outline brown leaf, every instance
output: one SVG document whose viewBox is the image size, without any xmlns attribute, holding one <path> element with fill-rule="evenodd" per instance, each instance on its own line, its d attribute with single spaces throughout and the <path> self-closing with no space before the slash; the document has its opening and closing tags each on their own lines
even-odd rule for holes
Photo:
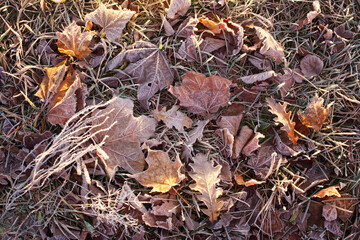
<svg viewBox="0 0 360 240">
<path fill-rule="evenodd" d="M 276 73 L 272 70 L 264 72 L 257 74 L 256 74 L 240 77 L 240 78 L 244 83 L 248 84 L 252 84 L 256 82 L 260 82 L 268 79 L 272 77 L 276 76 Z"/>
<path fill-rule="evenodd" d="M 232 157 L 233 152 L 234 140 L 234 135 L 226 128 L 222 128 L 224 129 L 218 129 L 215 131 L 215 135 L 216 134 L 221 138 L 222 142 L 225 147 L 225 151 L 224 155 L 227 157 Z"/>
<path fill-rule="evenodd" d="M 129 46 L 122 52 L 110 61 L 107 66 L 107 70 L 112 70 L 119 66 L 123 65 L 126 62 L 130 64 L 122 71 L 126 74 L 128 74 L 134 77 L 134 82 L 139 84 L 139 87 L 137 95 L 141 105 L 143 108 L 147 109 L 148 107 L 147 101 L 158 91 L 166 87 L 168 83 L 172 84 L 174 76 L 173 71 L 170 67 L 166 54 L 157 47 L 151 43 L 139 41 L 134 44 Z"/>
<path fill-rule="evenodd" d="M 199 121 L 196 123 L 197 127 L 192 130 L 188 133 L 188 140 L 184 142 L 183 149 L 182 157 L 185 158 L 189 158 L 191 157 L 191 153 L 193 149 L 193 145 L 196 141 L 198 139 L 200 141 L 203 135 L 203 131 L 209 120 L 205 120 L 203 121 Z"/>
<path fill-rule="evenodd" d="M 283 102 L 285 104 L 275 103 L 274 99 L 270 98 L 266 98 L 267 103 L 270 108 L 269 111 L 278 117 L 273 120 L 284 125 L 280 128 L 288 134 L 290 140 L 295 144 L 297 144 L 298 136 L 296 136 L 294 131 L 295 123 L 290 119 L 291 115 L 292 112 L 290 110 L 287 114 L 286 110 L 287 102 Z"/>
<path fill-rule="evenodd" d="M 136 180 L 144 186 L 149 187 L 153 187 L 152 192 L 158 192 L 165 193 L 169 191 L 172 187 L 179 184 L 186 176 L 180 173 L 180 169 L 182 166 L 181 161 L 177 155 L 175 162 L 171 161 L 167 153 L 166 152 L 148 149 L 148 155 L 145 161 L 149 164 L 149 168 L 142 172 L 137 173 L 132 175 Z"/>
<path fill-rule="evenodd" d="M 252 56 L 249 56 L 248 59 L 254 66 L 260 70 L 262 70 L 271 71 L 272 69 L 271 62 L 267 59 L 260 58 Z"/>
<path fill-rule="evenodd" d="M 191 5 L 191 0 L 171 0 L 169 7 L 169 9 L 166 9 L 167 17 L 170 19 L 174 19 L 176 15 L 182 16 L 186 14 Z"/>
<path fill-rule="evenodd" d="M 164 15 L 161 12 L 160 15 L 162 21 L 162 25 L 165 31 L 166 35 L 166 36 L 170 36 L 174 34 L 175 32 L 175 31 Z"/>
<path fill-rule="evenodd" d="M 174 127 L 179 131 L 184 131 L 184 126 L 188 128 L 192 127 L 193 121 L 183 113 L 179 111 L 178 112 L 179 106 L 174 105 L 170 110 L 166 111 L 166 107 L 162 108 L 160 112 L 157 108 L 152 113 L 154 117 L 157 121 L 163 121 L 169 129 L 170 128 Z"/>
<path fill-rule="evenodd" d="M 91 53 L 89 46 L 93 37 L 94 33 L 95 32 L 87 32 L 81 33 L 81 28 L 77 25 L 75 21 L 73 21 L 70 25 L 66 27 L 62 33 L 57 32 L 56 34 L 58 39 L 58 44 L 57 42 L 59 52 L 62 53 L 81 59 L 87 56 Z"/>
<path fill-rule="evenodd" d="M 217 125 L 221 128 L 227 128 L 231 134 L 235 136 L 237 134 L 241 120 L 242 120 L 243 116 L 242 114 L 238 114 L 240 115 L 228 116 L 221 116 L 217 121 Z"/>
<path fill-rule="evenodd" d="M 335 33 L 339 36 L 343 38 L 345 38 L 349 39 L 353 38 L 355 34 L 352 32 L 348 30 L 345 30 L 345 24 L 346 23 L 342 24 L 334 29 Z"/>
<path fill-rule="evenodd" d="M 233 150 L 233 158 L 238 158 L 243 149 L 246 144 L 250 139 L 253 135 L 253 131 L 246 125 L 242 127 L 239 134 L 235 139 Z"/>
<path fill-rule="evenodd" d="M 221 29 L 220 28 L 219 23 L 215 23 L 215 22 L 205 17 L 201 17 L 199 18 L 198 19 L 201 24 L 202 24 L 209 30 L 213 33 L 215 34 L 219 34 L 221 33 Z"/>
<path fill-rule="evenodd" d="M 327 203 L 325 204 L 330 204 L 330 205 L 335 207 L 337 212 L 337 216 L 344 222 L 345 222 L 350 219 L 354 212 L 356 204 L 357 204 L 357 198 L 352 197 L 350 194 L 345 193 L 344 195 L 343 193 L 341 198 L 337 197 L 332 197 L 323 201 Z"/>
<path fill-rule="evenodd" d="M 322 216 L 326 219 L 325 220 L 329 221 L 333 221 L 337 219 L 337 214 L 336 207 L 329 205 L 324 205 L 323 208 Z"/>
<path fill-rule="evenodd" d="M 86 15 L 85 18 L 86 21 L 90 21 L 102 27 L 107 36 L 107 38 L 111 41 L 119 39 L 121 34 L 127 23 L 132 17 L 136 12 L 129 10 L 119 10 L 107 9 L 105 5 L 101 3 L 98 8 L 94 11 Z"/>
<path fill-rule="evenodd" d="M 246 156 L 251 156 L 253 152 L 259 148 L 260 148 L 259 142 L 259 138 L 264 138 L 266 137 L 262 134 L 258 132 L 256 132 L 256 127 L 255 130 L 255 134 L 251 140 L 246 144 L 242 150 L 242 153 Z"/>
<path fill-rule="evenodd" d="M 326 108 L 323 107 L 324 99 L 320 97 L 320 98 L 316 95 L 311 101 L 311 102 L 307 107 L 305 111 L 305 113 L 299 112 L 298 113 L 299 118 L 300 120 L 305 126 L 313 128 L 315 131 L 319 131 L 323 125 L 328 123 L 329 121 L 329 117 L 331 105 L 330 103 Z"/>
<path fill-rule="evenodd" d="M 201 209 L 210 219 L 210 223 L 216 221 L 219 215 L 219 210 L 223 207 L 224 202 L 217 199 L 222 194 L 223 190 L 215 186 L 220 182 L 219 175 L 221 171 L 221 166 L 219 165 L 215 167 L 213 165 L 213 161 L 208 161 L 206 155 L 198 153 L 194 159 L 194 163 L 190 165 L 193 171 L 189 173 L 190 177 L 195 180 L 196 184 L 191 184 L 190 187 L 193 190 L 198 191 L 202 194 L 197 196 L 197 198 L 205 203 L 207 209 Z"/>
<path fill-rule="evenodd" d="M 51 99 L 49 103 L 47 116 L 50 123 L 54 125 L 57 124 L 65 124 L 74 114 L 85 106 L 85 101 L 87 93 L 88 93 L 86 85 L 81 82 L 84 77 L 78 70 L 71 69 L 67 74 L 65 78 L 61 83 L 56 94 Z"/>
<path fill-rule="evenodd" d="M 329 187 L 320 191 L 312 196 L 312 198 L 321 198 L 321 199 L 323 198 L 336 196 L 337 197 L 341 197 L 341 195 L 338 191 L 338 189 L 337 191 L 338 186 L 333 186 Z"/>
<path fill-rule="evenodd" d="M 208 77 L 200 73 L 192 72 L 187 72 L 183 79 L 182 86 L 170 86 L 168 90 L 180 100 L 180 106 L 187 107 L 189 112 L 197 114 L 206 115 L 210 113 L 214 113 L 218 111 L 219 107 L 228 105 L 230 94 L 230 87 L 231 81 L 228 80 L 222 77 L 212 75 Z"/>
<path fill-rule="evenodd" d="M 260 49 L 260 53 L 273 59 L 274 59 L 277 64 L 279 64 L 283 62 L 284 54 L 284 49 L 281 45 L 281 44 L 277 42 L 271 34 L 267 31 L 260 27 L 252 25 L 247 26 L 253 28 L 255 28 L 257 36 L 262 42 L 262 46 Z"/>
<path fill-rule="evenodd" d="M 104 153 L 98 152 L 105 165 L 108 175 L 112 178 L 114 177 L 117 167 L 121 167 L 133 174 L 144 170 L 145 164 L 144 156 L 140 147 L 140 143 L 145 141 L 154 134 L 156 125 L 156 120 L 145 116 L 135 117 L 133 115 L 133 102 L 128 99 L 114 98 L 105 109 L 99 110 L 93 113 L 100 116 L 94 123 L 91 133 L 95 134 L 94 140 L 99 143 L 105 138 L 105 144 L 101 147 Z"/>
<path fill-rule="evenodd" d="M 190 16 L 185 20 L 183 21 L 177 30 L 177 34 L 176 35 L 177 37 L 181 37 L 186 38 L 191 36 L 194 35 L 194 31 L 197 31 L 196 26 L 199 22 L 199 21 L 196 17 L 196 19 Z"/>
<path fill-rule="evenodd" d="M 279 85 L 281 96 L 284 98 L 292 86 L 297 82 L 301 83 L 303 81 L 301 71 L 300 73 L 300 69 L 295 69 L 293 70 L 284 68 L 284 74 L 277 74 L 274 79 L 277 84 Z"/>
<path fill-rule="evenodd" d="M 321 12 L 320 6 L 320 2 L 316 0 L 314 1 L 313 2 L 313 6 L 314 10 L 309 12 L 306 17 L 299 20 L 296 24 L 296 25 L 291 28 L 293 30 L 298 30 L 302 29 L 305 25 L 311 23 Z"/>
<path fill-rule="evenodd" d="M 301 60 L 300 65 L 301 71 L 305 77 L 307 77 L 318 76 L 323 68 L 323 61 L 318 57 L 314 55 L 308 54 L 310 55 L 307 55 Z"/>
</svg>

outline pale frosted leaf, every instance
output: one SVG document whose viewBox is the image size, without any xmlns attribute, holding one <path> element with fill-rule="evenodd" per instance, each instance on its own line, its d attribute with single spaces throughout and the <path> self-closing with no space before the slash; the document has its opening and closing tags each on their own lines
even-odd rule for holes
<svg viewBox="0 0 360 240">
<path fill-rule="evenodd" d="M 184 142 L 182 157 L 185 158 L 189 158 L 191 157 L 191 153 L 193 149 L 193 145 L 196 141 L 197 140 L 201 140 L 201 139 L 203 135 L 203 131 L 209 120 L 205 120 L 203 121 L 199 121 L 196 123 L 197 127 L 192 130 L 188 133 L 188 140 Z"/>
<path fill-rule="evenodd" d="M 323 125 L 328 123 L 329 121 L 329 117 L 331 105 L 330 103 L 326 108 L 323 107 L 324 99 L 316 95 L 311 101 L 308 105 L 304 113 L 300 112 L 298 112 L 298 114 L 302 124 L 306 125 L 305 126 L 313 128 L 315 131 L 319 131 Z"/>
<path fill-rule="evenodd" d="M 174 19 L 176 15 L 182 16 L 186 14 L 191 5 L 191 0 L 171 0 L 169 7 L 169 9 L 166 9 L 167 17 L 170 19 Z"/>
<path fill-rule="evenodd" d="M 276 76 L 276 74 L 272 69 L 271 71 L 261 72 L 263 73 L 256 74 L 240 77 L 240 78 L 244 83 L 248 84 L 252 84 L 256 82 L 259 82 L 264 81 L 272 77 Z"/>
<path fill-rule="evenodd" d="M 259 141 L 260 138 L 264 138 L 266 137 L 262 134 L 258 132 L 255 132 L 255 134 L 251 140 L 246 144 L 242 150 L 242 153 L 246 156 L 251 156 L 253 152 L 259 148 L 260 148 Z"/>
<path fill-rule="evenodd" d="M 337 219 L 337 212 L 336 207 L 329 205 L 324 205 L 323 207 L 322 216 L 328 221 L 333 221 Z"/>
<path fill-rule="evenodd" d="M 237 134 L 241 120 L 242 120 L 243 116 L 242 114 L 238 114 L 240 115 L 230 116 L 221 116 L 217 121 L 217 125 L 221 128 L 227 128 L 231 134 L 235 136 Z"/>
<path fill-rule="evenodd" d="M 184 127 L 189 128 L 193 125 L 193 121 L 183 113 L 179 111 L 178 112 L 179 106 L 174 105 L 170 110 L 166 111 L 166 107 L 162 108 L 160 112 L 157 108 L 152 113 L 154 117 L 157 121 L 163 121 L 169 129 L 170 128 L 174 127 L 179 131 L 184 131 Z"/>
<path fill-rule="evenodd" d="M 314 55 L 308 54 L 301 60 L 300 65 L 301 71 L 305 77 L 307 77 L 318 76 L 323 68 L 323 61 L 318 57 Z"/>
</svg>

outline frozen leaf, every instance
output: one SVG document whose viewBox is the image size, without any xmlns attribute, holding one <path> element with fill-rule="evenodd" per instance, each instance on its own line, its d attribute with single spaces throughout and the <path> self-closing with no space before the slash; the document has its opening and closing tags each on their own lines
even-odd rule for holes
<svg viewBox="0 0 360 240">
<path fill-rule="evenodd" d="M 36 47 L 35 52 L 40 59 L 42 65 L 55 65 L 64 60 L 65 60 L 66 56 L 62 56 L 55 52 L 52 48 L 50 43 L 52 43 L 52 41 L 47 42 L 45 39 L 41 39 L 39 42 L 38 46 Z"/>
<path fill-rule="evenodd" d="M 221 32 L 220 26 L 219 23 L 215 23 L 215 22 L 205 17 L 202 17 L 198 18 L 198 19 L 201 24 L 202 24 L 209 30 L 213 33 L 216 34 L 220 34 Z"/>
<path fill-rule="evenodd" d="M 166 107 L 162 108 L 160 112 L 157 108 L 152 113 L 154 117 L 157 121 L 163 121 L 169 129 L 170 128 L 174 127 L 179 131 L 184 131 L 184 127 L 190 128 L 192 126 L 193 122 L 192 120 L 183 113 L 179 111 L 178 112 L 179 106 L 174 105 L 170 110 L 166 111 Z"/>
<path fill-rule="evenodd" d="M 217 121 L 217 125 L 221 128 L 227 128 L 232 135 L 237 135 L 238 129 L 243 116 L 242 114 L 238 114 L 240 115 L 228 116 L 221 116 Z"/>
<path fill-rule="evenodd" d="M 162 21 L 162 25 L 165 31 L 166 35 L 166 36 L 170 36 L 174 34 L 175 32 L 175 31 L 164 15 L 161 12 L 160 15 Z"/>
<path fill-rule="evenodd" d="M 107 36 L 107 38 L 111 41 L 119 39 L 120 35 L 121 35 L 123 30 L 128 22 L 132 17 L 135 13 L 135 11 L 127 10 L 119 10 L 107 9 L 105 5 L 101 3 L 98 8 L 94 11 L 86 15 L 85 18 L 86 21 L 90 21 L 102 27 Z"/>
<path fill-rule="evenodd" d="M 234 140 L 234 135 L 228 130 L 230 129 L 225 128 L 223 129 L 218 129 L 215 131 L 215 135 L 216 134 L 221 138 L 222 142 L 225 147 L 225 154 L 223 154 L 227 157 L 232 157 L 233 152 Z"/>
<path fill-rule="evenodd" d="M 273 120 L 284 125 L 280 129 L 286 132 L 287 132 L 289 139 L 295 144 L 297 144 L 298 136 L 295 136 L 295 123 L 290 119 L 292 111 L 286 112 L 287 101 L 283 103 L 285 104 L 275 103 L 274 99 L 270 98 L 267 98 L 266 100 L 270 109 L 268 110 L 272 113 L 278 117 Z"/>
<path fill-rule="evenodd" d="M 233 150 L 233 158 L 238 158 L 243 149 L 246 144 L 250 140 L 253 135 L 253 131 L 246 125 L 242 127 L 239 134 L 235 139 Z"/>
<path fill-rule="evenodd" d="M 52 0 L 52 2 L 57 3 L 63 3 L 67 0 Z"/>
<path fill-rule="evenodd" d="M 329 177 L 330 172 L 324 165 L 316 164 L 307 171 L 305 176 L 306 178 L 306 180 L 299 185 L 300 189 L 304 190 L 302 191 L 305 192 L 309 190 L 309 189 L 319 184 L 328 180 L 329 180 L 328 175 Z"/>
<path fill-rule="evenodd" d="M 166 9 L 167 17 L 170 19 L 174 19 L 176 15 L 182 16 L 186 14 L 191 5 L 191 0 L 171 0 L 169 7 L 169 9 Z"/>
<path fill-rule="evenodd" d="M 335 33 L 339 36 L 343 38 L 345 38 L 349 39 L 353 38 L 355 34 L 352 32 L 348 30 L 345 30 L 345 24 L 346 23 L 342 24 L 334 29 Z"/>
<path fill-rule="evenodd" d="M 197 114 L 206 115 L 217 112 L 219 107 L 228 105 L 230 94 L 230 87 L 231 81 L 228 80 L 222 77 L 212 75 L 208 77 L 200 73 L 192 72 L 187 72 L 183 79 L 182 85 L 173 87 L 174 86 L 169 86 L 169 91 L 174 95 L 180 100 L 180 106 L 187 107 L 189 112 Z"/>
<path fill-rule="evenodd" d="M 301 60 L 300 65 L 301 71 L 305 77 L 307 77 L 318 76 L 323 68 L 323 61 L 318 57 L 314 55 L 308 54 Z"/>
<path fill-rule="evenodd" d="M 344 233 L 343 232 L 341 229 L 339 222 L 340 221 L 335 220 L 333 221 L 325 221 L 324 224 L 325 229 L 330 232 L 340 237 L 343 236 Z M 355 237 L 354 239 L 356 239 Z"/>
<path fill-rule="evenodd" d="M 251 156 L 253 152 L 259 148 L 260 148 L 259 142 L 259 138 L 264 138 L 266 137 L 262 134 L 258 132 L 257 133 L 255 128 L 255 134 L 253 138 L 246 144 L 242 150 L 242 153 L 246 156 Z"/>
<path fill-rule="evenodd" d="M 312 127 L 315 131 L 319 131 L 323 125 L 328 123 L 329 121 L 329 117 L 331 105 L 330 103 L 326 108 L 323 107 L 324 99 L 320 97 L 320 98 L 316 95 L 311 101 L 311 102 L 307 107 L 304 113 L 299 112 L 298 114 L 300 119 L 301 123 L 308 127 Z"/>
<path fill-rule="evenodd" d="M 145 161 L 149 164 L 149 168 L 142 172 L 131 175 L 144 186 L 149 187 L 153 187 L 152 192 L 159 192 L 163 193 L 167 192 L 174 186 L 179 184 L 186 176 L 180 173 L 180 169 L 182 165 L 178 156 L 177 156 L 175 162 L 171 161 L 167 153 L 162 151 L 157 151 L 148 149 L 148 155 Z"/>
<path fill-rule="evenodd" d="M 207 209 L 201 209 L 210 219 L 210 223 L 216 221 L 219 215 L 219 210 L 223 207 L 224 202 L 217 199 L 222 194 L 223 190 L 216 187 L 220 180 L 219 175 L 221 171 L 221 166 L 219 165 L 215 167 L 213 161 L 208 161 L 206 155 L 198 153 L 194 159 L 194 163 L 190 165 L 193 171 L 189 173 L 190 177 L 195 180 L 196 184 L 191 184 L 190 187 L 193 190 L 198 191 L 202 194 L 197 196 L 197 198 L 205 203 Z"/>
<path fill-rule="evenodd" d="M 81 28 L 77 25 L 75 21 L 70 24 L 70 25 L 66 27 L 62 33 L 57 32 L 56 34 L 58 39 L 58 44 L 57 42 L 59 52 L 62 53 L 81 59 L 87 56 L 91 53 L 89 46 L 93 37 L 94 33 L 95 32 L 87 32 L 81 33 Z"/>
<path fill-rule="evenodd" d="M 222 7 L 229 1 L 227 0 L 199 0 L 204 4 L 209 5 L 213 8 L 215 9 L 218 8 Z"/>
<path fill-rule="evenodd" d="M 255 57 L 251 56 L 249 56 L 248 60 L 257 68 L 260 70 L 272 71 L 270 70 L 272 70 L 271 62 L 269 60 Z"/>
<path fill-rule="evenodd" d="M 337 191 L 338 186 L 333 186 L 329 187 L 320 191 L 312 196 L 313 198 L 317 197 L 315 198 L 321 198 L 321 199 L 323 198 L 336 196 L 337 197 L 341 197 L 341 195 L 338 191 L 338 189 Z"/>
<path fill-rule="evenodd" d="M 329 205 L 324 205 L 323 208 L 322 216 L 326 219 L 325 220 L 329 221 L 333 221 L 337 219 L 337 214 L 336 207 Z"/>
<path fill-rule="evenodd" d="M 184 22 L 182 22 L 177 31 L 177 32 L 176 36 L 186 38 L 191 36 L 194 35 L 194 31 L 197 31 L 196 26 L 199 22 L 199 20 L 192 17 L 188 17 Z"/>
<path fill-rule="evenodd" d="M 294 82 L 299 82 L 301 83 L 303 79 L 302 80 L 302 75 L 300 71 L 300 69 L 296 69 L 292 70 L 288 69 L 284 69 L 285 74 L 277 74 L 274 79 L 280 89 L 281 96 L 284 98 L 288 92 L 291 87 L 296 83 Z"/>
<path fill-rule="evenodd" d="M 272 77 L 276 76 L 276 73 L 272 70 L 264 72 L 258 74 L 248 75 L 249 76 L 240 77 L 240 78 L 244 83 L 248 84 L 252 84 L 256 82 L 260 82 L 268 79 Z"/>
<path fill-rule="evenodd" d="M 284 54 L 284 49 L 281 45 L 281 44 L 277 42 L 271 34 L 267 31 L 260 27 L 252 25 L 251 25 L 247 27 L 255 28 L 258 38 L 262 41 L 262 45 L 260 49 L 260 53 L 273 59 L 274 59 L 277 64 L 279 64 L 283 62 Z"/>
<path fill-rule="evenodd" d="M 316 0 L 314 1 L 313 2 L 313 6 L 314 10 L 309 12 L 306 17 L 299 20 L 296 25 L 291 28 L 293 30 L 298 30 L 302 29 L 305 25 L 311 23 L 321 12 L 320 6 L 320 2 Z"/>
<path fill-rule="evenodd" d="M 114 177 L 117 167 L 121 167 L 133 174 L 144 170 L 145 164 L 145 159 L 140 147 L 140 143 L 145 141 L 154 134 L 156 125 L 156 120 L 145 116 L 135 117 L 133 115 L 133 102 L 128 99 L 114 98 L 105 109 L 99 110 L 93 113 L 100 116 L 93 124 L 91 131 L 95 135 L 94 140 L 99 143 L 105 138 L 105 144 L 101 147 L 104 153 L 98 153 L 104 162 L 108 175 L 112 178 Z M 106 128 L 106 132 L 102 130 Z"/>
<path fill-rule="evenodd" d="M 188 133 L 188 137 L 189 136 L 187 141 L 185 141 L 184 146 L 182 157 L 186 158 L 190 158 L 191 157 L 191 153 L 193 149 L 193 145 L 196 141 L 198 139 L 200 141 L 203 135 L 203 131 L 209 120 L 203 120 L 205 121 L 200 121 L 196 123 L 197 127 Z"/>
<path fill-rule="evenodd" d="M 61 83 L 56 94 L 52 97 L 49 103 L 47 116 L 50 123 L 54 125 L 57 124 L 64 124 L 78 111 L 82 109 L 85 105 L 85 101 L 87 93 L 88 93 L 86 85 L 81 82 L 84 77 L 78 70 L 71 69 L 67 74 L 65 78 Z"/>
<path fill-rule="evenodd" d="M 332 197 L 323 201 L 327 203 L 325 204 L 330 204 L 330 205 L 335 207 L 337 212 L 337 216 L 344 222 L 345 222 L 350 219 L 354 212 L 356 204 L 357 204 L 357 198 L 352 197 L 350 194 L 345 193 L 344 195 L 343 193 L 341 198 L 337 197 Z"/>
<path fill-rule="evenodd" d="M 147 101 L 158 91 L 166 87 L 168 83 L 172 84 L 174 76 L 173 71 L 170 67 L 166 54 L 157 47 L 151 43 L 139 41 L 128 47 L 122 52 L 111 60 L 107 66 L 107 70 L 112 70 L 119 66 L 123 65 L 126 62 L 130 64 L 123 70 L 123 73 L 128 74 L 134 77 L 134 82 L 140 84 L 137 95 L 142 107 L 146 109 L 148 108 Z"/>
</svg>

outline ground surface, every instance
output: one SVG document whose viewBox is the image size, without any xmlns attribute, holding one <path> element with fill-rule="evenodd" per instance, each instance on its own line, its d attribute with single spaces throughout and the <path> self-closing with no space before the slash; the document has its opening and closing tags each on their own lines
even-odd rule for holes
<svg viewBox="0 0 360 240">
<path fill-rule="evenodd" d="M 319 1 L 320 10 L 309 1 L 194 1 L 184 14 L 169 20 L 169 1 L 153 0 L 102 1 L 68 0 L 62 3 L 46 0 L 0 0 L 0 235 L 2 239 L 360 239 L 359 201 L 360 187 L 360 58 L 360 1 Z M 113 10 L 125 8 L 135 11 L 124 23 L 124 29 L 115 33 L 115 40 L 97 24 L 85 21 L 85 16 L 98 8 L 100 1 Z M 57 39 L 74 20 L 83 34 L 89 33 L 90 39 L 78 53 L 62 50 Z M 189 95 L 196 103 L 181 98 L 170 85 L 177 86 L 185 82 L 184 75 L 190 71 L 205 74 L 198 77 L 203 84 L 200 89 L 190 88 Z M 109 70 L 115 56 L 137 41 L 151 42 L 153 50 L 132 55 Z M 176 115 L 167 120 L 156 122 L 154 110 L 169 110 L 175 104 L 180 106 Z M 158 84 L 149 73 L 140 82 L 139 71 L 159 74 L 166 73 L 159 91 L 149 94 L 149 89 Z M 181 25 L 189 16 L 202 19 L 183 36 L 179 35 Z M 214 88 L 205 76 L 221 76 Z M 220 47 L 213 42 L 203 49 L 200 42 L 215 38 Z M 147 63 L 137 62 L 155 53 L 158 58 Z M 62 69 L 50 74 L 49 69 L 60 63 Z M 99 106 L 114 97 L 118 97 L 114 104 Z M 184 41 L 192 42 L 180 57 Z M 92 50 L 90 57 L 80 57 L 88 48 Z M 43 83 L 52 80 L 60 82 L 47 87 Z M 242 140 L 246 148 L 234 150 Z M 316 56 L 315 60 L 305 62 L 306 56 Z M 134 116 L 143 118 L 132 118 L 131 102 L 134 102 Z M 150 72 L 156 63 L 160 72 Z M 319 96 L 316 108 L 310 103 Z M 161 13 L 175 32 L 161 18 Z M 256 75 L 267 71 L 268 77 Z M 145 95 L 138 92 L 145 85 Z M 128 69 L 140 66 L 144 67 L 134 71 Z M 147 167 L 149 172 L 137 174 Z M 199 109 L 192 106 L 203 102 Z M 305 74 L 310 69 L 314 74 Z"/>
</svg>

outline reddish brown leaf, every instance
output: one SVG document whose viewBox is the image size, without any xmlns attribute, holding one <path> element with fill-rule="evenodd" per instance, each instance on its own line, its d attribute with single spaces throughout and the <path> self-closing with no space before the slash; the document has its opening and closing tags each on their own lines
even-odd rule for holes
<svg viewBox="0 0 360 240">
<path fill-rule="evenodd" d="M 189 158 L 191 157 L 191 153 L 193 150 L 193 145 L 196 141 L 197 140 L 201 140 L 201 139 L 203 135 L 203 131 L 209 120 L 205 120 L 203 121 L 199 121 L 194 125 L 197 125 L 197 127 L 192 130 L 188 133 L 188 140 L 184 142 L 183 149 L 182 157 L 185 158 Z"/>
<path fill-rule="evenodd" d="M 170 110 L 166 111 L 166 107 L 162 108 L 160 112 L 157 108 L 152 113 L 154 117 L 157 121 L 163 121 L 169 129 L 170 128 L 174 127 L 179 131 L 184 131 L 184 127 L 189 128 L 193 125 L 193 121 L 183 113 L 179 111 L 178 112 L 179 106 L 174 105 Z"/>
<path fill-rule="evenodd" d="M 324 99 L 320 97 L 320 98 L 316 95 L 308 105 L 305 111 L 305 113 L 298 112 L 298 115 L 301 121 L 305 126 L 313 128 L 315 131 L 319 131 L 323 125 L 328 123 L 329 121 L 329 117 L 331 105 L 330 103 L 326 108 L 323 107 Z"/>
<path fill-rule="evenodd" d="M 246 144 L 242 150 L 242 153 L 246 156 L 251 156 L 253 152 L 259 148 L 260 148 L 259 142 L 259 138 L 264 138 L 266 137 L 262 134 L 258 132 L 257 133 L 255 128 L 255 134 L 251 140 Z"/>
<path fill-rule="evenodd" d="M 320 2 L 316 0 L 314 1 L 313 2 L 313 6 L 314 10 L 309 12 L 306 17 L 299 20 L 296 25 L 291 28 L 293 30 L 298 30 L 302 29 L 305 25 L 311 23 L 321 12 L 320 6 Z"/>
<path fill-rule="evenodd" d="M 231 81 L 228 80 L 222 77 L 212 75 L 208 77 L 200 73 L 192 72 L 187 72 L 183 79 L 182 86 L 170 86 L 168 90 L 180 100 L 180 106 L 187 107 L 189 112 L 197 114 L 206 115 L 217 112 L 219 107 L 228 105 L 230 94 L 230 87 Z"/>
<path fill-rule="evenodd" d="M 256 82 L 260 82 L 268 79 L 277 75 L 276 74 L 272 69 L 271 71 L 261 72 L 263 73 L 256 74 L 240 77 L 240 78 L 244 83 L 248 84 L 252 84 Z"/>
<path fill-rule="evenodd" d="M 318 57 L 314 55 L 308 54 L 310 55 L 307 55 L 301 60 L 300 65 L 301 71 L 305 77 L 307 77 L 318 76 L 320 73 L 323 67 L 323 61 Z"/>
<path fill-rule="evenodd" d="M 191 0 L 171 0 L 169 7 L 169 9 L 166 9 L 167 17 L 170 19 L 174 19 L 176 15 L 181 16 L 185 15 L 191 5 Z"/>
<path fill-rule="evenodd" d="M 343 38 L 345 38 L 349 39 L 353 38 L 355 34 L 352 32 L 348 30 L 345 30 L 345 24 L 346 23 L 342 24 L 334 29 L 335 33 L 339 36 Z"/>
</svg>

